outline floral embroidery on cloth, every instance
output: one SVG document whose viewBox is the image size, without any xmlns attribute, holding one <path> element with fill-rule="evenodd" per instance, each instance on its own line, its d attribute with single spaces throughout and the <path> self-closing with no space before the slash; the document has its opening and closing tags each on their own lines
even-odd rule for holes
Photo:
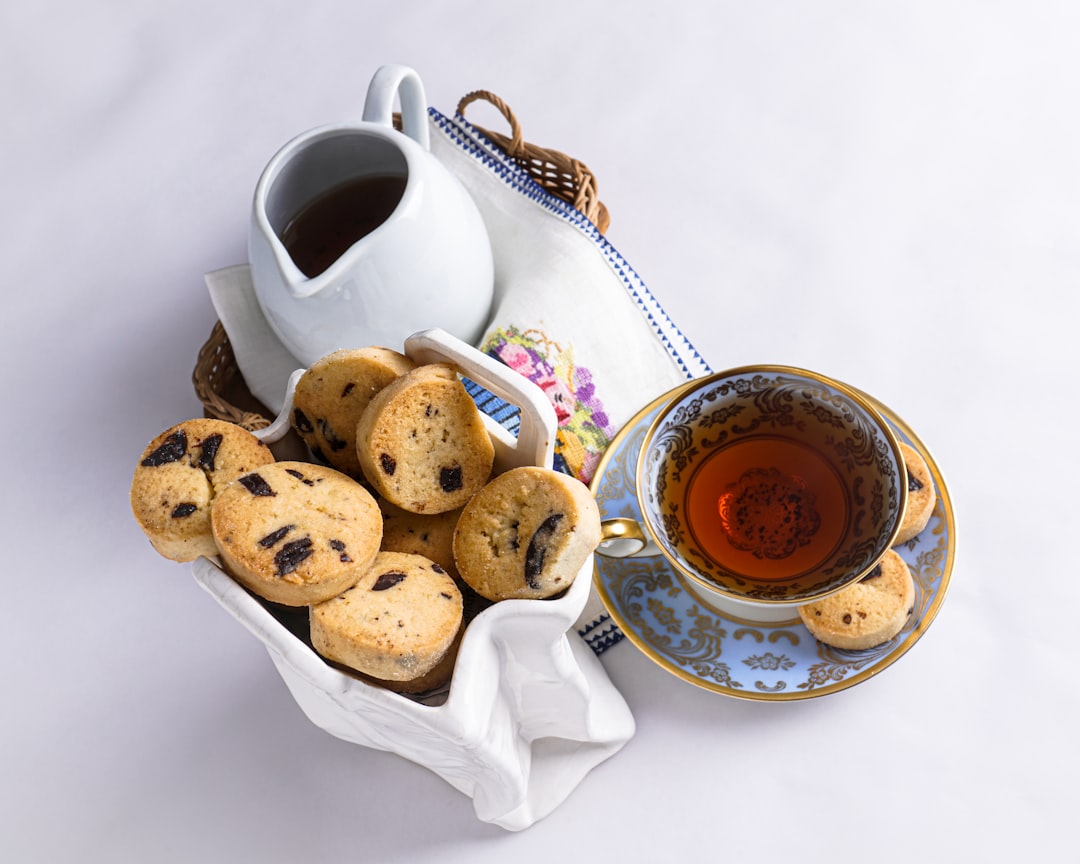
<svg viewBox="0 0 1080 864">
<path fill-rule="evenodd" d="M 587 483 L 591 480 L 600 458 L 615 434 L 602 403 L 596 394 L 592 375 L 588 368 L 574 364 L 573 350 L 565 350 L 537 330 L 519 330 L 513 326 L 494 330 L 481 349 L 535 383 L 544 391 L 554 408 L 558 423 L 555 448 L 554 467 Z"/>
</svg>

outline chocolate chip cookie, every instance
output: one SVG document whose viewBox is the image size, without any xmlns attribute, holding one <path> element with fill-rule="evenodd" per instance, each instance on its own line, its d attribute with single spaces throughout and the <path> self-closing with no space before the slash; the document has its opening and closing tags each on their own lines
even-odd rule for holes
<svg viewBox="0 0 1080 864">
<path fill-rule="evenodd" d="M 190 561 L 200 556 L 212 557 L 218 554 L 210 523 L 211 504 L 218 492 L 238 477 L 275 461 L 271 451 L 248 431 L 239 426 L 222 420 L 197 418 L 174 426 L 161 433 L 147 445 L 135 469 L 130 490 L 130 502 L 135 519 L 154 547 L 162 556 L 180 562 Z"/>
<path fill-rule="evenodd" d="M 494 457 L 494 447 L 484 425 L 481 414 L 452 367 L 443 363 L 420 366 L 398 378 L 375 395 L 363 412 L 357 428 L 357 454 L 363 474 L 378 493 L 392 504 L 415 513 L 440 513 L 460 508 L 480 489 L 490 476 Z"/>
<path fill-rule="evenodd" d="M 482 488 L 467 504 L 457 524 L 454 537 L 454 555 L 460 577 L 477 593 L 490 600 L 548 598 L 569 587 L 600 540 L 600 520 L 597 505 L 587 487 L 575 478 L 550 469 L 535 467 L 519 467 L 497 476 Z"/>
<path fill-rule="evenodd" d="M 356 428 L 363 411 L 375 394 L 394 380 L 416 366 L 407 356 L 381 346 L 357 349 L 336 351 L 320 359 L 305 371 L 298 381 L 294 392 L 291 424 L 316 459 L 358 479 L 361 475 L 356 449 Z"/>
<path fill-rule="evenodd" d="M 914 580 L 907 564 L 895 550 L 889 550 L 871 573 L 858 582 L 819 601 L 799 607 L 798 614 L 804 625 L 816 639 L 834 647 L 850 650 L 858 650 L 872 648 L 893 638 L 900 632 L 913 610 L 915 595 Z"/>
<path fill-rule="evenodd" d="M 225 567 L 235 579 L 260 597 L 286 606 L 303 606 L 329 599 L 354 585 L 374 561 L 381 541 L 382 516 L 374 497 L 357 481 L 334 469 L 305 462 L 281 461 L 242 476 L 218 494 L 211 507 L 211 527 Z"/>
<path fill-rule="evenodd" d="M 931 475 L 927 463 L 916 449 L 904 442 L 899 442 L 906 468 L 908 479 L 907 501 L 900 529 L 894 541 L 894 545 L 905 543 L 917 536 L 927 525 L 935 507 L 936 495 Z"/>
<path fill-rule="evenodd" d="M 323 657 L 377 679 L 395 682 L 414 681 L 428 675 L 443 661 L 454 642 L 462 623 L 462 596 L 452 578 L 438 565 L 422 556 L 382 551 L 356 584 L 339 595 L 310 607 L 310 631 L 313 647 Z M 423 686 L 435 686 L 429 678 Z"/>
</svg>

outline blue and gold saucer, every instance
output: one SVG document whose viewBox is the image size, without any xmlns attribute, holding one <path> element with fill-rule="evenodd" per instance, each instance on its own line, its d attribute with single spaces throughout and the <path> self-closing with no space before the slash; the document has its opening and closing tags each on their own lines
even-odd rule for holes
<svg viewBox="0 0 1080 864">
<path fill-rule="evenodd" d="M 909 650 L 929 627 L 944 600 L 955 556 L 956 531 L 950 498 L 942 474 L 925 446 L 902 419 L 878 401 L 867 396 L 900 438 L 920 452 L 929 467 L 938 498 L 928 525 L 917 537 L 895 548 L 914 575 L 916 593 L 915 610 L 897 637 L 875 648 L 857 651 L 836 649 L 816 641 L 794 615 L 787 621 L 766 624 L 741 620 L 712 607 L 689 589 L 662 556 L 618 558 L 595 555 L 594 586 L 611 616 L 625 636 L 647 656 L 675 676 L 705 689 L 750 700 L 783 701 L 811 698 L 847 689 L 881 672 Z M 637 458 L 651 423 L 663 406 L 691 384 L 683 385 L 653 401 L 631 419 L 608 447 L 591 484 L 602 519 L 627 518 L 642 521 L 633 483 Z"/>
</svg>

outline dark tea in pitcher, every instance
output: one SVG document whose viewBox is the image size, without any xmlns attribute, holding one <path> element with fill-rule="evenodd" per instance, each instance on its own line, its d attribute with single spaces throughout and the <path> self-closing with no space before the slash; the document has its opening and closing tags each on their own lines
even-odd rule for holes
<svg viewBox="0 0 1080 864">
<path fill-rule="evenodd" d="M 353 179 L 320 195 L 304 206 L 283 229 L 281 239 L 292 260 L 307 277 L 312 278 L 324 272 L 356 242 L 383 224 L 393 212 L 403 195 L 406 183 L 405 175 L 372 175 Z"/>
<path fill-rule="evenodd" d="M 697 547 L 725 570 L 759 582 L 775 582 L 795 578 L 814 569 L 833 554 L 848 529 L 849 507 L 844 484 L 830 461 L 810 445 L 787 438 L 764 435 L 746 437 L 718 450 L 700 463 L 683 490 L 687 527 Z"/>
</svg>

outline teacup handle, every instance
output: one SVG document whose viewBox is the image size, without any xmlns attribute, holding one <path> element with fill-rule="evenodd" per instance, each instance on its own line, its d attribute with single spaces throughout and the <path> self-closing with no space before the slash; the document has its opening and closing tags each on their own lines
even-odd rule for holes
<svg viewBox="0 0 1080 864">
<path fill-rule="evenodd" d="M 596 551 L 603 556 L 616 558 L 654 556 L 661 554 L 661 550 L 636 520 L 628 518 L 616 518 L 601 521 L 601 539 Z"/>
<path fill-rule="evenodd" d="M 382 66 L 377 69 L 369 85 L 362 117 L 364 121 L 392 127 L 394 101 L 396 96 L 400 96 L 402 131 L 426 151 L 430 150 L 430 141 L 427 120 L 427 106 L 425 92 L 419 75 L 409 67 L 391 64 Z"/>
</svg>

